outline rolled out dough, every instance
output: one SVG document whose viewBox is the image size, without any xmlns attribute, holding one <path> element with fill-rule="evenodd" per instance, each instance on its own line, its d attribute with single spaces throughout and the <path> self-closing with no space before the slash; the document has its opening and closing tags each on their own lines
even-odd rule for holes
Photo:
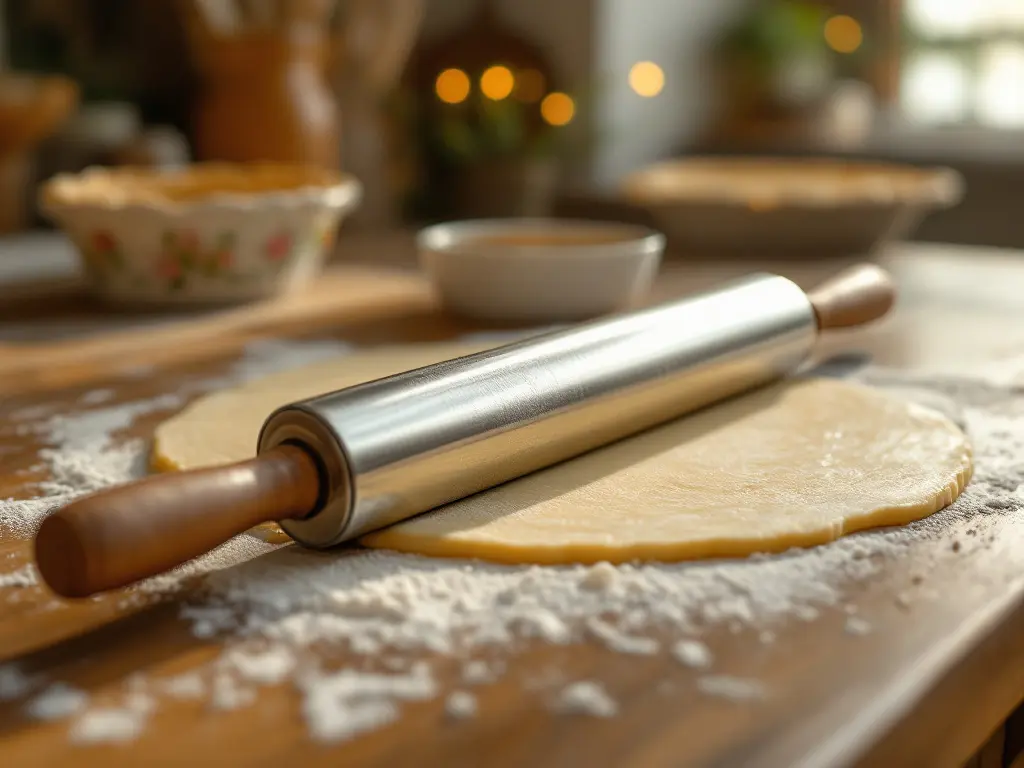
<svg viewBox="0 0 1024 768">
<path fill-rule="evenodd" d="M 540 563 L 689 559 L 749 554 L 824 543 L 858 529 L 908 523 L 942 509 L 957 497 L 971 476 L 971 450 L 965 435 L 943 415 L 859 385 L 827 378 L 785 382 L 726 402 L 648 432 L 363 537 L 364 545 L 438 556 L 475 557 L 498 561 Z M 198 400 L 157 429 L 153 460 L 155 469 L 188 469 L 251 458 L 260 426 L 273 408 L 302 398 L 481 349 L 464 345 L 422 345 L 377 349 L 283 373 Z"/>
</svg>

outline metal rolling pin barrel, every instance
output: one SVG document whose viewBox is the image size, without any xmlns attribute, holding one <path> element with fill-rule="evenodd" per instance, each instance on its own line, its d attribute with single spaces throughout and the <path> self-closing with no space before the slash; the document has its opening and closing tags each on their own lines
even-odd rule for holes
<svg viewBox="0 0 1024 768">
<path fill-rule="evenodd" d="M 44 579 L 58 594 L 81 597 L 154 575 L 203 553 L 258 523 L 275 520 L 301 545 L 318 548 L 329 547 L 599 447 L 791 373 L 808 357 L 821 331 L 864 324 L 887 313 L 895 294 L 888 275 L 876 266 L 864 265 L 845 271 L 808 295 L 792 281 L 776 275 L 753 275 L 702 294 L 589 323 L 287 405 L 270 414 L 260 434 L 256 458 L 240 464 L 153 477 L 73 501 L 46 519 L 36 538 L 36 561 Z"/>
</svg>

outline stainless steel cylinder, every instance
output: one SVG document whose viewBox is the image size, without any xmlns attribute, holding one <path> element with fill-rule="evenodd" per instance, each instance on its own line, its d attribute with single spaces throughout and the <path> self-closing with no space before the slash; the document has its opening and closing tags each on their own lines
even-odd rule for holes
<svg viewBox="0 0 1024 768">
<path fill-rule="evenodd" d="M 597 448 L 791 372 L 805 359 L 817 335 L 815 313 L 805 293 L 791 281 L 775 275 L 755 275 L 706 293 L 640 311 L 593 322 L 346 389 L 280 408 L 268 418 L 259 437 L 259 452 L 290 441 L 305 445 L 320 458 L 326 480 L 320 509 L 304 520 L 281 522 L 287 533 L 305 546 L 328 547 Z"/>
</svg>

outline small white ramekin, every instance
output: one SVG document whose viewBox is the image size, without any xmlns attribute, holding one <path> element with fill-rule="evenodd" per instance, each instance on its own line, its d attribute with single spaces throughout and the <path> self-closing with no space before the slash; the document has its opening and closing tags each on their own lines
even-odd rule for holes
<svg viewBox="0 0 1024 768">
<path fill-rule="evenodd" d="M 196 164 L 176 171 L 127 168 L 92 168 L 78 174 L 59 175 L 45 184 L 40 194 L 40 207 L 75 243 L 97 296 L 114 303 L 133 305 L 191 305 L 237 303 L 274 296 L 304 286 L 320 272 L 343 216 L 359 203 L 362 188 L 356 178 L 331 171 L 283 165 Z"/>
<path fill-rule="evenodd" d="M 421 266 L 430 277 L 445 306 L 458 315 L 491 321 L 516 322 L 553 322 L 581 320 L 626 308 L 638 302 L 649 290 L 658 269 L 665 246 L 665 236 L 645 227 L 621 223 L 552 219 L 491 219 L 445 223 L 428 227 L 418 234 L 418 249 Z"/>
</svg>

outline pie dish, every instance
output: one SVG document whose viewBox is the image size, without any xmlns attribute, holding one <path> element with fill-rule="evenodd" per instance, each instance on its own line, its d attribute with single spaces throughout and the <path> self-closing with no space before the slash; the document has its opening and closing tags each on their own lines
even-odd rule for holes
<svg viewBox="0 0 1024 768">
<path fill-rule="evenodd" d="M 330 250 L 343 216 L 358 204 L 362 190 L 358 181 L 349 175 L 323 169 L 275 164 L 193 164 L 180 169 L 92 168 L 81 173 L 56 176 L 42 187 L 39 202 L 44 213 L 62 228 L 77 247 L 91 285 L 101 298 L 121 304 L 214 304 L 242 302 L 285 293 L 305 285 L 319 273 Z"/>
<path fill-rule="evenodd" d="M 761 157 L 693 158 L 658 163 L 626 177 L 621 190 L 627 201 L 648 210 L 669 239 L 671 254 L 697 257 L 724 255 L 743 257 L 824 257 L 868 254 L 887 241 L 908 236 L 928 212 L 958 204 L 963 194 L 961 177 L 951 169 L 825 159 L 780 159 Z"/>
</svg>

